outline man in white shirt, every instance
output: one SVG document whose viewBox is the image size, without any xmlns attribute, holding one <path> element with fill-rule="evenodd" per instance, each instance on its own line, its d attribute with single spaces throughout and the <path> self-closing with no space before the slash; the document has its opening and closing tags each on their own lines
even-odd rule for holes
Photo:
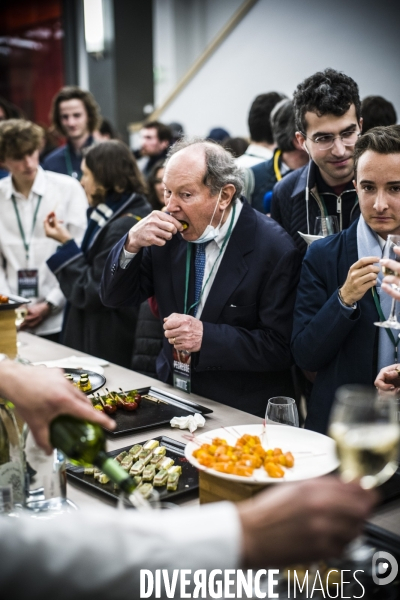
<svg viewBox="0 0 400 600">
<path fill-rule="evenodd" d="M 163 569 L 163 579 L 173 580 L 174 569 L 191 569 L 186 574 L 188 578 L 197 570 L 204 569 L 210 574 L 214 569 L 222 569 L 221 579 L 229 569 L 264 569 L 314 561 L 340 555 L 346 545 L 359 533 L 377 498 L 375 490 L 363 490 L 358 483 L 345 484 L 334 476 L 281 486 L 275 486 L 253 499 L 236 505 L 226 502 L 173 511 L 143 512 L 127 511 L 123 514 L 108 507 L 89 512 L 81 511 L 52 520 L 35 519 L 24 516 L 20 518 L 0 518 L 0 587 L 3 598 L 40 600 L 54 598 L 58 600 L 128 600 L 146 596 L 141 581 L 141 569 L 154 575 L 156 569 Z M 110 419 L 94 410 L 85 396 L 67 382 L 59 370 L 22 365 L 2 359 L 0 354 L 0 395 L 15 403 L 20 414 L 28 423 L 38 443 L 50 454 L 48 425 L 58 414 L 69 414 L 110 427 Z M 167 597 L 181 597 L 179 580 L 175 591 Z M 165 598 L 163 583 L 159 597 Z"/>
<path fill-rule="evenodd" d="M 269 92 L 271 93 L 262 94 L 256 97 L 251 106 L 248 119 L 251 142 L 244 154 L 236 159 L 236 164 L 242 168 L 249 168 L 261 162 L 268 160 L 272 157 L 275 146 L 270 121 L 270 115 L 272 110 L 277 103 L 287 96 L 276 92 Z"/>
<path fill-rule="evenodd" d="M 45 235 L 43 221 L 49 212 L 56 211 L 58 216 L 76 239 L 81 240 L 86 228 L 86 217 L 87 201 L 85 193 L 78 182 L 67 176 L 43 170 L 39 165 L 39 149 L 43 135 L 42 128 L 28 121 L 11 119 L 0 124 L 0 160 L 11 174 L 0 181 L 0 293 L 20 295 L 32 301 L 27 305 L 28 313 L 21 327 L 39 335 L 48 337 L 56 341 L 62 325 L 62 316 L 65 300 L 56 278 L 47 267 L 46 260 L 56 251 L 57 243 Z"/>
</svg>

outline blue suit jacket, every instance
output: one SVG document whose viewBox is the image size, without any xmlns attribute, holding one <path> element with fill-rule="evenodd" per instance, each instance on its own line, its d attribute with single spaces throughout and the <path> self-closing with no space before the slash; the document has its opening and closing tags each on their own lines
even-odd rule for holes
<svg viewBox="0 0 400 600">
<path fill-rule="evenodd" d="M 295 292 L 299 274 L 301 258 L 291 239 L 277 223 L 254 210 L 245 202 L 237 223 L 232 234 L 201 315 L 204 330 L 201 351 L 192 354 L 192 392 L 264 417 L 268 397 L 293 393 L 289 368 L 292 362 L 290 343 Z M 163 247 L 152 247 L 141 250 L 125 271 L 119 267 L 119 258 L 126 236 L 115 246 L 107 261 L 102 279 L 101 296 L 106 306 L 117 307 L 137 305 L 150 296 L 156 295 L 161 318 L 184 311 L 185 268 L 187 244 L 178 233 Z M 158 359 L 157 371 L 161 380 L 171 382 L 172 368 L 172 347 L 165 338 L 162 352 Z"/>
<path fill-rule="evenodd" d="M 309 248 L 304 260 L 297 295 L 294 317 L 292 347 L 295 362 L 303 369 L 317 372 L 308 408 L 306 427 L 323 433 L 327 430 L 330 413 L 336 390 L 343 384 L 361 384 L 372 385 L 377 374 L 378 328 L 372 323 L 379 319 L 370 289 L 358 303 L 356 311 L 350 312 L 341 306 L 338 297 L 338 289 L 345 282 L 350 266 L 358 260 L 357 239 L 357 221 L 346 230 L 339 234 L 314 242 Z"/>
</svg>

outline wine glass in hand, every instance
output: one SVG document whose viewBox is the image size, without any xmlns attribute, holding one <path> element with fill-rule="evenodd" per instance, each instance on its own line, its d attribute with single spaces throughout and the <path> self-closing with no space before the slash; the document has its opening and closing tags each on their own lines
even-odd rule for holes
<svg viewBox="0 0 400 600">
<path fill-rule="evenodd" d="M 344 386 L 337 391 L 335 403 L 333 407 L 329 430 L 329 435 L 336 441 L 340 464 L 341 477 L 345 481 L 359 480 L 361 486 L 366 489 L 378 486 L 391 477 L 397 469 L 397 459 L 400 431 L 397 412 L 397 400 L 390 396 L 378 396 L 374 389 L 361 386 Z"/>
<path fill-rule="evenodd" d="M 400 257 L 394 253 L 394 247 L 400 247 L 400 235 L 388 235 L 387 238 L 382 258 L 395 260 L 400 262 Z M 395 329 L 400 329 L 400 324 L 397 319 L 396 312 L 396 301 L 393 297 L 391 307 L 389 318 L 381 322 L 375 322 L 374 325 L 381 327 Z M 383 275 L 394 275 L 397 274 L 386 266 L 382 266 Z M 396 289 L 395 285 L 392 286 Z M 400 263 L 399 265 L 399 271 L 400 269 Z"/>
<path fill-rule="evenodd" d="M 331 414 L 329 434 L 336 442 L 340 464 L 339 468 L 342 480 L 346 482 L 357 480 L 364 489 L 376 487 L 388 480 L 395 472 L 398 466 L 397 460 L 400 432 L 397 409 L 397 401 L 394 397 L 386 396 L 378 396 L 373 388 L 353 385 L 339 387 Z M 370 559 L 370 549 L 366 543 L 365 537 L 361 535 L 350 543 L 343 558 L 350 560 Z"/>
</svg>

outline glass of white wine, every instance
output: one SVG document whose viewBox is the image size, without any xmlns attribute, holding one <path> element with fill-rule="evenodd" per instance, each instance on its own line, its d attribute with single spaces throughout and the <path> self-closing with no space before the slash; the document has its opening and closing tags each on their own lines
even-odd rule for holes
<svg viewBox="0 0 400 600">
<path fill-rule="evenodd" d="M 355 385 L 341 387 L 337 392 L 329 429 L 329 435 L 336 441 L 340 467 L 341 477 L 345 481 L 359 480 L 361 486 L 366 489 L 378 486 L 383 483 L 395 473 L 398 465 L 397 459 L 400 436 L 400 430 L 397 411 L 397 400 L 389 396 L 379 396 L 374 389 Z"/>
<path fill-rule="evenodd" d="M 400 262 L 400 257 L 394 253 L 394 247 L 400 247 L 400 235 L 388 235 L 384 249 L 382 258 L 395 260 Z M 396 313 L 396 301 L 393 297 L 392 301 L 390 314 L 388 318 L 384 321 L 379 322 L 375 322 L 374 325 L 385 328 L 400 329 L 400 324 L 397 318 Z M 396 273 L 389 268 L 382 265 L 382 272 L 384 276 L 391 275 L 396 275 Z M 393 285 L 394 289 L 398 289 L 397 287 Z M 399 265 L 399 271 L 400 269 L 400 263 Z"/>
<path fill-rule="evenodd" d="M 379 396 L 373 388 L 355 385 L 348 385 L 338 389 L 330 420 L 329 435 L 335 440 L 340 464 L 339 468 L 342 480 L 346 482 L 357 480 L 364 489 L 368 489 L 379 486 L 390 478 L 396 472 L 398 465 L 398 455 L 400 436 L 400 431 L 397 408 L 399 403 L 394 397 L 386 396 Z M 370 550 L 363 536 L 359 536 L 347 547 L 344 557 L 347 560 L 357 561 L 366 557 L 370 559 Z"/>
</svg>

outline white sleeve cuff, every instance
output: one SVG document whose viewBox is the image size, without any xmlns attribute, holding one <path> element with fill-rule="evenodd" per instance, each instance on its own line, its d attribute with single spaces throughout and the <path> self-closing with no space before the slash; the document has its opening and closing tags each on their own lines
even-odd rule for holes
<svg viewBox="0 0 400 600">
<path fill-rule="evenodd" d="M 50 302 L 53 305 L 58 309 L 62 309 L 64 306 L 66 302 L 66 300 L 63 294 L 60 289 L 61 288 L 55 287 L 57 288 L 52 288 L 46 296 L 46 301 Z"/>
<path fill-rule="evenodd" d="M 126 269 L 130 263 L 132 259 L 136 256 L 136 253 L 132 253 L 123 248 L 120 255 L 119 260 L 119 264 L 122 269 Z"/>
</svg>

